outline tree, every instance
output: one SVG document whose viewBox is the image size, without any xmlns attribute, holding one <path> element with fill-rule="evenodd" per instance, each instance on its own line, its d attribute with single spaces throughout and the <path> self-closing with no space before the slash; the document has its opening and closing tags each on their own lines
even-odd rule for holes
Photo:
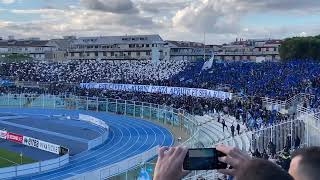
<svg viewBox="0 0 320 180">
<path fill-rule="evenodd" d="M 317 36 L 311 37 L 296 37 L 285 39 L 280 48 L 280 53 L 281 59 L 284 61 L 297 60 L 315 60 L 320 61 L 320 35 Z"/>
</svg>

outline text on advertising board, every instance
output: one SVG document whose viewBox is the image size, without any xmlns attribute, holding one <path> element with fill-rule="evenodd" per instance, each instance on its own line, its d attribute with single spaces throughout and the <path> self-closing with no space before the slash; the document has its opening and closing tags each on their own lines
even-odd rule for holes
<svg viewBox="0 0 320 180">
<path fill-rule="evenodd" d="M 22 144 L 23 142 L 23 136 L 18 134 L 8 132 L 7 135 L 6 139 L 10 141 Z"/>
</svg>

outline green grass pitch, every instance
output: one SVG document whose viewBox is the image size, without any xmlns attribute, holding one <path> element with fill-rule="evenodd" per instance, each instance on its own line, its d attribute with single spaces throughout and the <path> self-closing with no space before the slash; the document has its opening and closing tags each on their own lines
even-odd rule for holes
<svg viewBox="0 0 320 180">
<path fill-rule="evenodd" d="M 21 160 L 20 153 L 11 152 L 7 150 L 3 149 L 0 149 L 0 168 L 8 167 L 12 166 L 21 165 Z M 37 162 L 28 157 L 22 156 L 22 164 L 27 164 L 35 162 Z"/>
</svg>

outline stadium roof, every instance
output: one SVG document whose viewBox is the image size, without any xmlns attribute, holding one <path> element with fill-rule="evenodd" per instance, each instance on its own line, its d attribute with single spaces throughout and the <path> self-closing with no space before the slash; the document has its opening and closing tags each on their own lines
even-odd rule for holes
<svg viewBox="0 0 320 180">
<path fill-rule="evenodd" d="M 0 47 L 49 47 L 48 42 L 50 41 L 44 40 L 7 40 L 5 41 L 0 41 Z"/>
<path fill-rule="evenodd" d="M 130 35 L 126 36 L 110 36 L 90 37 L 81 37 L 76 40 L 74 40 L 72 44 L 77 45 L 81 45 L 81 44 L 85 45 L 89 44 L 96 45 L 102 44 L 100 45 L 107 44 L 133 44 L 152 43 L 165 43 L 161 37 L 159 36 L 161 35 Z"/>
<path fill-rule="evenodd" d="M 171 45 L 182 48 L 187 48 L 185 47 L 192 48 L 200 48 L 202 47 L 203 49 L 204 45 L 205 44 L 196 42 L 182 41 L 172 41 L 168 40 L 170 41 L 165 41 L 167 42 Z"/>
</svg>

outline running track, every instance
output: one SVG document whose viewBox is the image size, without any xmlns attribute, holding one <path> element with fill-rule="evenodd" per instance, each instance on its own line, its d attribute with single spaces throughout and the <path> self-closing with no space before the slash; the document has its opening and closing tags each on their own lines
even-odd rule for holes
<svg viewBox="0 0 320 180">
<path fill-rule="evenodd" d="M 150 122 L 139 119 L 123 116 L 114 115 L 100 112 L 79 111 L 57 110 L 31 109 L 23 109 L 1 108 L 0 112 L 8 112 L 17 114 L 54 115 L 66 114 L 72 116 L 76 116 L 80 113 L 87 114 L 106 121 L 110 128 L 109 137 L 107 141 L 102 145 L 92 150 L 78 154 L 70 158 L 70 163 L 61 168 L 41 174 L 36 174 L 32 176 L 22 177 L 18 179 L 25 180 L 53 180 L 64 179 L 79 174 L 97 169 L 118 162 L 146 151 L 157 145 L 164 146 L 169 146 L 173 144 L 173 136 L 170 131 L 154 124 Z"/>
</svg>

